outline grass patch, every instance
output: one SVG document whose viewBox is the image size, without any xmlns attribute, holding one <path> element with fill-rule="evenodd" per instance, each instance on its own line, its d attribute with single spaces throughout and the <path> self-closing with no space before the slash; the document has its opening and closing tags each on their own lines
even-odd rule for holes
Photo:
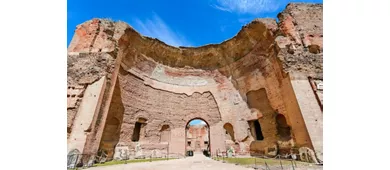
<svg viewBox="0 0 390 170">
<path fill-rule="evenodd" d="M 220 161 L 224 160 L 225 162 L 230 163 L 242 165 L 254 165 L 255 163 L 255 159 L 254 157 L 250 158 L 226 158 L 222 159 L 221 157 L 214 157 L 214 160 Z M 256 158 L 256 164 L 259 165 L 265 165 L 265 161 L 267 164 L 268 165 L 280 165 L 280 160 L 274 159 L 268 159 L 260 158 Z M 291 165 L 291 161 L 289 160 L 281 160 L 283 166 L 284 165 Z M 295 162 L 298 166 L 301 165 L 309 165 L 309 163 L 296 161 Z"/>
<path fill-rule="evenodd" d="M 110 161 L 103 163 L 94 164 L 94 168 L 96 166 L 104 166 L 115 165 L 129 163 L 133 163 L 146 162 L 150 162 L 150 160 L 152 160 L 152 162 L 156 161 L 160 161 L 167 160 L 167 158 L 152 158 L 154 159 L 141 159 L 125 160 L 127 161 L 123 160 L 117 161 L 113 160 L 115 161 Z M 176 159 L 178 158 L 169 158 L 169 160 Z"/>
</svg>

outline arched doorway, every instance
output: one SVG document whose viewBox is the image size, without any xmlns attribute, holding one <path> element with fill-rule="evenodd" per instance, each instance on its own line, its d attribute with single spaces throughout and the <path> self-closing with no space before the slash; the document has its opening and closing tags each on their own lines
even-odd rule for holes
<svg viewBox="0 0 390 170">
<path fill-rule="evenodd" d="M 193 156 L 195 152 L 196 153 L 202 153 L 206 156 L 210 156 L 211 151 L 210 144 L 210 127 L 206 121 L 200 118 L 194 118 L 187 122 L 185 130 L 185 155 L 188 156 Z"/>
</svg>

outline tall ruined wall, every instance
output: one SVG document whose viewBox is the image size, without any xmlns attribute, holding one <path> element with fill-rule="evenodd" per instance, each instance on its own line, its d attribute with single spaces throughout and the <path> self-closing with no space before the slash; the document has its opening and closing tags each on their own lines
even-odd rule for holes
<svg viewBox="0 0 390 170">
<path fill-rule="evenodd" d="M 185 94 L 177 94 L 172 92 L 156 89 L 146 85 L 144 85 L 143 81 L 131 74 L 124 71 L 123 70 L 119 76 L 119 85 L 121 92 L 121 102 L 123 106 L 123 115 L 117 110 L 110 110 L 109 114 L 115 114 L 122 122 L 120 128 L 120 133 L 116 133 L 111 135 L 117 135 L 118 140 L 121 144 L 130 146 L 130 149 L 134 149 L 135 145 L 132 141 L 133 132 L 136 121 L 142 118 L 147 120 L 143 127 L 141 129 L 139 142 L 141 143 L 141 146 L 144 151 L 153 150 L 160 142 L 161 135 L 160 131 L 163 125 L 169 125 L 170 130 L 177 128 L 184 129 L 189 118 L 200 117 L 207 118 L 207 120 L 210 125 L 214 125 L 221 120 L 220 114 L 214 98 L 210 92 L 200 93 L 195 93 L 189 96 Z M 114 151 L 115 146 L 111 145 L 110 148 L 101 148 L 110 151 Z M 103 138 L 102 146 L 106 145 L 105 142 L 107 139 Z M 157 145 L 142 145 L 145 144 L 149 144 L 153 143 Z M 165 153 L 165 147 L 163 147 L 164 151 Z"/>
<path fill-rule="evenodd" d="M 288 112 L 290 116 L 295 118 L 291 121 L 297 144 L 314 149 L 317 158 L 322 162 L 322 144 L 323 140 L 322 127 L 322 123 L 323 117 L 322 113 L 323 101 L 322 97 L 323 91 L 323 35 L 322 4 L 289 4 L 285 10 L 278 15 L 279 21 L 278 35 L 275 40 L 281 49 L 278 56 L 282 63 L 284 71 L 287 72 L 289 77 L 285 79 L 282 88 L 284 92 L 286 107 L 289 108 Z M 297 100 L 286 100 L 287 98 Z"/>
<path fill-rule="evenodd" d="M 78 26 L 71 43 L 68 48 L 68 76 L 67 80 L 68 88 L 68 152 L 76 153 L 91 154 L 95 154 L 99 145 L 102 131 L 105 121 L 105 115 L 106 106 L 110 104 L 110 99 L 116 79 L 116 73 L 118 69 L 118 59 L 120 62 L 120 55 L 117 55 L 116 43 L 126 26 L 119 22 L 114 24 L 116 26 L 112 28 L 113 22 L 95 19 L 86 22 Z M 108 47 L 103 49 L 102 45 Z M 72 151 L 77 150 L 77 152 Z"/>
<path fill-rule="evenodd" d="M 239 68 L 237 69 L 239 73 L 246 73 L 239 76 L 233 77 L 242 96 L 252 93 L 252 97 L 246 99 L 250 107 L 253 107 L 263 115 L 259 120 L 264 134 L 264 140 L 252 142 L 251 150 L 262 152 L 266 152 L 268 147 L 274 143 L 278 143 L 279 148 L 288 146 L 291 147 L 307 147 L 312 148 L 322 154 L 322 107 L 323 103 L 322 94 L 323 94 L 322 79 L 323 66 L 322 61 L 323 57 L 322 32 L 322 4 L 314 4 L 292 3 L 287 5 L 286 9 L 278 15 L 279 20 L 278 24 L 274 19 L 256 19 L 256 21 L 264 23 L 273 35 L 278 48 L 277 54 L 277 58 L 270 57 L 265 61 L 251 67 L 257 68 L 252 70 L 250 65 L 246 65 L 245 69 Z M 275 114 L 282 114 L 286 119 L 288 125 L 292 133 L 292 141 L 282 141 L 278 129 L 278 125 Z M 254 55 L 253 62 L 262 54 L 252 52 L 247 55 Z M 259 90 L 263 90 L 263 95 L 255 95 Z M 266 55 L 273 56 L 272 50 Z M 321 160 L 323 156 L 319 156 Z M 240 63 L 236 62 L 233 65 Z"/>
<path fill-rule="evenodd" d="M 95 19 L 78 26 L 74 37 L 71 44 L 68 49 L 70 54 L 85 53 L 95 54 L 93 53 L 107 52 L 117 58 L 121 58 L 121 64 L 124 69 L 138 76 L 144 78 L 144 83 L 158 89 L 191 95 L 196 92 L 203 93 L 208 91 L 215 95 L 215 100 L 221 108 L 220 113 L 224 117 L 219 126 L 211 127 L 213 136 L 216 139 L 214 143 L 215 148 L 223 150 L 223 122 L 231 122 L 234 126 L 235 130 L 242 133 L 236 133 L 239 142 L 248 137 L 247 128 L 249 128 L 246 119 L 240 120 L 233 113 L 241 113 L 243 118 L 255 117 L 246 106 L 230 81 L 227 76 L 232 73 L 228 71 L 223 75 L 216 70 L 208 72 L 200 71 L 203 78 L 208 76 L 207 81 L 211 81 L 210 85 L 196 88 L 190 86 L 197 85 L 202 86 L 205 80 L 199 80 L 199 70 L 185 69 L 184 73 L 176 74 L 176 70 L 166 71 L 163 75 L 158 71 L 160 66 L 153 72 L 148 72 L 148 67 L 154 68 L 155 64 L 151 62 L 144 64 L 143 57 L 145 54 L 153 60 L 164 63 L 171 66 L 176 66 L 180 67 L 186 65 L 192 67 L 196 67 L 208 70 L 232 63 L 239 59 L 241 55 L 246 53 L 256 46 L 259 51 L 263 51 L 268 48 L 272 41 L 272 37 L 267 32 L 265 25 L 255 22 L 245 28 L 235 37 L 228 41 L 224 42 L 224 47 L 217 45 L 209 45 L 198 49 L 188 48 L 184 48 L 180 50 L 170 47 L 153 39 L 142 37 L 127 25 L 120 23 L 112 23 L 106 20 L 97 20 Z M 101 122 L 97 128 L 96 134 L 91 139 L 92 143 L 87 143 L 86 146 L 91 147 L 92 152 L 96 151 L 96 142 L 100 141 L 99 133 L 103 133 L 103 129 L 110 131 L 115 128 L 117 122 L 124 122 L 109 119 L 108 111 L 102 109 L 97 121 Z M 114 89 L 115 83 L 111 83 L 107 88 L 111 90 L 106 93 L 108 97 L 104 99 L 103 107 L 106 108 L 115 103 L 110 101 L 111 97 L 116 97 L 113 93 Z M 180 79 L 180 74 L 188 76 Z M 233 43 L 240 43 L 240 46 L 234 46 Z M 193 56 L 191 60 L 184 56 Z M 111 79 L 115 82 L 115 73 Z M 161 54 L 165 54 L 165 56 L 158 56 Z M 220 53 L 227 54 L 221 56 Z M 114 68 L 119 70 L 119 66 Z M 113 50 L 112 45 L 116 46 Z M 169 76 L 164 77 L 165 73 Z M 146 77 L 142 76 L 146 73 Z M 147 44 L 148 48 L 144 47 Z"/>
<path fill-rule="evenodd" d="M 258 118 L 257 112 L 251 112 L 246 103 L 240 95 L 229 78 L 223 75 L 218 71 L 206 71 L 198 69 L 185 68 L 181 69 L 171 68 L 159 65 L 142 57 L 137 57 L 138 64 L 128 71 L 136 75 L 137 75 L 143 79 L 145 83 L 155 88 L 178 93 L 183 93 L 189 95 L 196 93 L 212 92 L 221 115 L 221 121 L 215 126 L 211 125 L 210 131 L 211 135 L 211 150 L 225 150 L 224 142 L 225 138 L 223 127 L 225 123 L 229 123 L 233 125 L 234 135 L 236 141 L 232 141 L 233 143 L 237 142 L 237 152 L 247 152 L 251 141 L 250 133 L 248 133 L 248 128 L 250 128 L 247 121 L 249 120 Z M 191 118 L 199 117 L 205 119 L 210 124 L 207 116 L 197 114 L 196 116 L 189 116 L 187 120 Z M 254 58 L 241 58 L 247 63 L 251 63 L 247 60 Z M 215 136 L 216 140 L 212 140 Z M 184 125 L 180 127 L 184 128 Z"/>
<path fill-rule="evenodd" d="M 74 54 L 68 55 L 68 75 L 67 79 L 68 87 L 68 150 L 70 151 L 76 149 L 80 152 L 84 152 L 86 142 L 88 141 L 87 137 L 93 134 L 98 117 L 99 108 L 103 99 L 104 91 L 101 89 L 106 87 L 107 79 L 114 70 L 114 63 L 115 59 L 109 54 L 106 53 L 90 54 L 79 53 L 81 54 Z"/>
<path fill-rule="evenodd" d="M 254 116 L 246 120 L 256 120 L 260 122 L 262 132 L 264 136 L 264 140 L 259 141 L 250 136 L 246 139 L 245 143 L 249 146 L 252 154 L 274 154 L 277 152 L 270 153 L 277 150 L 277 141 L 279 140 L 275 116 L 277 112 L 287 115 L 284 103 L 282 99 L 282 93 L 280 87 L 280 83 L 282 78 L 282 72 L 278 64 L 277 57 L 277 52 L 273 43 L 269 43 L 267 50 L 261 50 L 257 46 L 249 53 L 237 61 L 223 68 L 219 69 L 223 74 L 231 74 L 231 81 L 241 96 L 242 100 L 246 103 L 248 109 L 250 109 L 260 116 Z M 262 23 L 269 24 L 262 20 L 255 20 Z M 263 44 L 257 44 L 260 46 L 266 46 Z M 237 133 L 244 133 L 241 131 L 237 131 Z M 232 116 L 236 116 L 236 114 L 232 114 Z"/>
</svg>

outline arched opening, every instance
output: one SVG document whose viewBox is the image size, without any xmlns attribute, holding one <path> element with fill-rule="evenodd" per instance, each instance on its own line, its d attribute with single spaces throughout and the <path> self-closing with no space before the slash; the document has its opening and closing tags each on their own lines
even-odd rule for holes
<svg viewBox="0 0 390 170">
<path fill-rule="evenodd" d="M 170 126 L 168 125 L 164 125 L 161 127 L 160 134 L 160 142 L 169 142 L 170 138 Z"/>
<path fill-rule="evenodd" d="M 234 142 L 235 140 L 234 135 L 234 131 L 233 126 L 229 123 L 225 123 L 223 127 L 225 130 L 225 139 L 230 140 Z"/>
<path fill-rule="evenodd" d="M 283 114 L 277 114 L 276 118 L 278 134 L 280 138 L 280 140 L 287 141 L 285 140 L 290 140 L 291 138 L 291 130 L 287 123 L 286 119 Z"/>
<path fill-rule="evenodd" d="M 185 132 L 185 152 L 186 156 L 193 156 L 195 152 L 196 153 L 202 153 L 206 156 L 210 156 L 210 129 L 208 123 L 202 119 L 198 118 L 194 118 L 189 121 L 186 125 Z"/>
</svg>

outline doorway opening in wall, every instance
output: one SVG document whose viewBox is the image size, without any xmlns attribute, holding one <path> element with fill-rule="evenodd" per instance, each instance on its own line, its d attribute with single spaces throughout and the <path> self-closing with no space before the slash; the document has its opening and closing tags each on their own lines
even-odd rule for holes
<svg viewBox="0 0 390 170">
<path fill-rule="evenodd" d="M 210 130 L 209 126 L 207 122 L 200 118 L 194 118 L 189 121 L 186 125 L 185 132 L 185 141 L 186 145 L 185 148 L 185 152 L 186 156 L 192 156 L 195 154 L 200 153 L 198 154 L 203 154 L 208 157 L 209 157 L 211 152 L 210 145 Z"/>
<path fill-rule="evenodd" d="M 277 114 L 276 119 L 277 124 L 277 128 L 278 134 L 280 138 L 280 140 L 285 141 L 287 141 L 291 139 L 291 133 L 290 129 L 291 130 L 290 126 L 288 126 L 286 119 L 283 114 Z"/>
<path fill-rule="evenodd" d="M 139 140 L 141 125 L 141 124 L 142 123 L 136 122 L 133 133 L 132 140 L 134 142 L 138 142 Z"/>
<path fill-rule="evenodd" d="M 255 139 L 256 140 L 264 140 L 264 137 L 262 133 L 261 127 L 259 121 L 260 120 L 251 120 L 253 121 L 248 121 L 249 125 L 252 135 Z"/>
<path fill-rule="evenodd" d="M 147 120 L 143 118 L 139 118 L 137 122 L 135 124 L 132 137 L 132 141 L 134 142 L 138 142 L 140 138 L 141 130 L 145 125 Z"/>
</svg>

